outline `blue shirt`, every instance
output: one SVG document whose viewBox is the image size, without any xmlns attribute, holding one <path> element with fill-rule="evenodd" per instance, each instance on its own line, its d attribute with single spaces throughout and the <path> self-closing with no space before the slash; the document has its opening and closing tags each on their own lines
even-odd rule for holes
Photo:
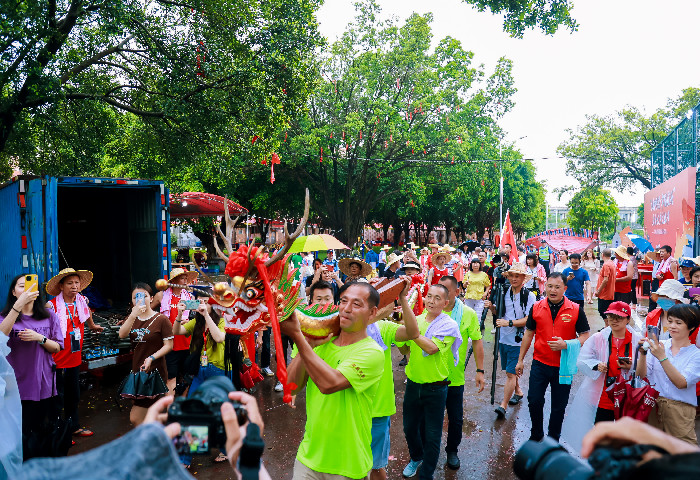
<svg viewBox="0 0 700 480">
<path fill-rule="evenodd" d="M 365 257 L 366 262 L 374 267 L 376 267 L 377 263 L 378 263 L 379 257 L 378 253 L 373 250 L 374 249 L 369 249 Z"/>
<path fill-rule="evenodd" d="M 584 300 L 584 294 L 583 289 L 585 281 L 591 281 L 588 273 L 585 269 L 580 267 L 576 270 L 574 270 L 570 267 L 568 267 L 563 270 L 562 275 L 567 278 L 570 273 L 574 273 L 574 278 L 570 280 L 567 280 L 567 289 L 565 293 L 566 297 L 571 300 L 582 301 Z"/>
</svg>

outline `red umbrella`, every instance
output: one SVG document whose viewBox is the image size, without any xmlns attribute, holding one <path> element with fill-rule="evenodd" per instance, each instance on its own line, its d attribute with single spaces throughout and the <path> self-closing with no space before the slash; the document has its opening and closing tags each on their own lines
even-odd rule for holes
<svg viewBox="0 0 700 480">
<path fill-rule="evenodd" d="M 186 218 L 223 216 L 225 212 L 224 207 L 226 199 L 220 196 L 208 193 L 194 192 L 185 192 L 181 194 L 172 194 L 170 197 L 170 210 L 171 218 Z M 248 210 L 233 201 L 228 200 L 229 215 L 234 216 L 247 215 Z"/>
</svg>

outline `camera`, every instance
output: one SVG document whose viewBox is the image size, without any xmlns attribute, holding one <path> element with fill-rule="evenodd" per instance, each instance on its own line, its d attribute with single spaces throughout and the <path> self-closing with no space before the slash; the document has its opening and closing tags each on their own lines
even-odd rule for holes
<svg viewBox="0 0 700 480">
<path fill-rule="evenodd" d="M 523 480 L 586 480 L 595 478 L 597 480 L 614 480 L 631 478 L 643 456 L 647 451 L 660 449 L 647 445 L 632 445 L 619 448 L 599 447 L 595 449 L 587 462 L 574 457 L 552 438 L 545 436 L 542 441 L 528 440 L 516 453 L 513 468 L 517 477 Z"/>
<path fill-rule="evenodd" d="M 245 424 L 248 419 L 246 408 L 236 402 L 232 402 L 228 397 L 229 393 L 236 390 L 230 378 L 223 376 L 215 376 L 205 380 L 189 398 L 177 397 L 168 409 L 168 423 L 180 423 L 182 432 L 172 440 L 179 455 L 208 454 L 211 446 L 217 447 L 223 450 L 225 448 L 226 434 L 221 415 L 221 406 L 225 401 L 232 404 L 236 413 L 239 425 Z"/>
</svg>

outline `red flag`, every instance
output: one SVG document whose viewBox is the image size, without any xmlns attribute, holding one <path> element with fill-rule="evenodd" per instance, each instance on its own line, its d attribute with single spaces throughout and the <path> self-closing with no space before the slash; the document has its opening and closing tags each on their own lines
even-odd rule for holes
<svg viewBox="0 0 700 480">
<path fill-rule="evenodd" d="M 501 238 L 503 244 L 511 244 L 511 249 L 509 261 L 510 264 L 517 263 L 518 259 L 516 243 L 510 219 L 509 211 L 508 210 L 505 220 Z"/>
</svg>

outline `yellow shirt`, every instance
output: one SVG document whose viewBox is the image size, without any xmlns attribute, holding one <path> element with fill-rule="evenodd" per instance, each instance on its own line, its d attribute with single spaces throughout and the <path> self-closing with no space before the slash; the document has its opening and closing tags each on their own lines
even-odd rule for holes
<svg viewBox="0 0 700 480">
<path fill-rule="evenodd" d="M 225 370 L 224 357 L 225 342 L 218 343 L 214 341 L 207 330 L 206 340 L 205 341 L 207 357 L 207 361 L 220 369 Z M 194 330 L 196 322 L 196 318 L 182 325 L 186 331 L 191 335 Z M 225 320 L 222 315 L 219 321 L 218 326 L 221 331 L 225 331 Z"/>
<path fill-rule="evenodd" d="M 476 272 L 468 271 L 464 281 L 465 288 L 466 286 L 465 299 L 481 300 L 486 290 L 490 285 L 490 281 L 488 275 L 484 272 Z"/>
</svg>

